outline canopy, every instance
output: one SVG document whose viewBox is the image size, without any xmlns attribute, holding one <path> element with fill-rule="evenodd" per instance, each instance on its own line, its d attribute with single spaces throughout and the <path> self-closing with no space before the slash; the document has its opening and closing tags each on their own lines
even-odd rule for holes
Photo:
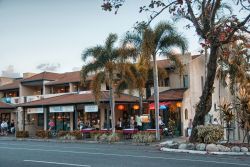
<svg viewBox="0 0 250 167">
<path fill-rule="evenodd" d="M 168 106 L 172 103 L 170 102 L 159 102 L 159 109 L 167 109 L 167 105 Z M 154 110 L 155 108 L 155 103 L 150 103 L 149 106 L 149 110 Z"/>
</svg>

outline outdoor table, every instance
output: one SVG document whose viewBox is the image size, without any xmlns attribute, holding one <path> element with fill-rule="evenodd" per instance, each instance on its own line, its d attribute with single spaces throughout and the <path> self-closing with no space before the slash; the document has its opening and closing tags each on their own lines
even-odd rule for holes
<svg viewBox="0 0 250 167">
<path fill-rule="evenodd" d="M 125 139 L 131 139 L 133 134 L 135 134 L 139 131 L 136 129 L 123 129 L 124 140 Z"/>
</svg>

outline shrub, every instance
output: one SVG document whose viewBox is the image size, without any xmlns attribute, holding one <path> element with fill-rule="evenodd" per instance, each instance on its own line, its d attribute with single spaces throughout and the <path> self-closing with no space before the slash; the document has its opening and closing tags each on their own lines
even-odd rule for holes
<svg viewBox="0 0 250 167">
<path fill-rule="evenodd" d="M 207 143 L 207 144 L 211 143 L 215 143 L 222 139 L 224 135 L 224 130 L 222 126 L 218 125 L 209 125 L 203 126 L 205 125 L 199 125 L 201 126 L 197 126 L 196 129 L 197 129 L 198 141 L 202 143 Z"/>
<path fill-rule="evenodd" d="M 29 132 L 27 131 L 17 131 L 16 133 L 16 137 L 19 138 L 28 138 L 29 136 Z"/>
<path fill-rule="evenodd" d="M 106 142 L 108 137 L 108 134 L 107 134 L 103 133 L 105 134 L 100 135 L 99 140 L 101 142 Z"/>
<path fill-rule="evenodd" d="M 38 130 L 37 130 L 35 135 L 40 138 L 49 138 L 50 137 L 49 132 L 50 131 Z"/>
<path fill-rule="evenodd" d="M 71 140 L 76 140 L 77 139 L 78 140 L 82 139 L 82 133 L 79 131 L 60 131 L 58 132 L 58 136 L 60 139 Z"/>
<path fill-rule="evenodd" d="M 67 135 L 69 133 L 66 131 L 59 131 L 57 135 L 58 137 L 62 137 Z"/>
<path fill-rule="evenodd" d="M 141 133 L 134 134 L 132 137 L 134 143 L 150 143 L 155 141 L 155 137 L 154 134 L 153 134 L 149 132 L 139 132 Z"/>
<path fill-rule="evenodd" d="M 109 143 L 117 142 L 120 141 L 120 136 L 119 138 L 118 134 L 115 133 L 113 134 L 108 135 L 107 140 Z"/>
<path fill-rule="evenodd" d="M 82 133 L 79 131 L 73 131 L 69 133 L 71 134 L 71 135 L 75 137 L 75 139 L 79 140 L 82 139 Z"/>
</svg>

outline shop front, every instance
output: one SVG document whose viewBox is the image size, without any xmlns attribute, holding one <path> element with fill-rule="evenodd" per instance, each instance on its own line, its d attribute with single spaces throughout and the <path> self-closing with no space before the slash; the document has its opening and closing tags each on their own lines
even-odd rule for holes
<svg viewBox="0 0 250 167">
<path fill-rule="evenodd" d="M 25 116 L 23 120 L 24 120 L 25 129 L 28 130 L 30 135 L 35 135 L 37 129 L 38 130 L 43 130 L 44 128 L 44 109 L 43 107 L 39 107 L 35 108 L 36 107 L 32 108 L 27 108 L 26 111 Z"/>
<path fill-rule="evenodd" d="M 59 131 L 68 131 L 73 130 L 73 119 L 74 109 L 74 105 L 70 105 L 68 106 L 50 106 L 49 109 L 49 114 L 47 118 L 48 118 L 47 122 L 48 122 L 48 129 L 50 128 L 49 126 L 51 126 L 50 123 L 51 122 L 53 122 L 54 126 L 54 130 Z"/>
<path fill-rule="evenodd" d="M 7 122 L 7 123 L 10 127 L 10 123 L 13 119 L 14 122 L 16 122 L 16 109 L 13 105 L 6 103 L 0 101 L 0 124 L 3 121 Z"/>
<path fill-rule="evenodd" d="M 98 105 L 95 103 L 95 99 L 93 93 L 75 94 L 67 94 L 39 100 L 28 102 L 23 104 L 19 104 L 20 109 L 19 113 L 20 121 L 20 130 L 34 131 L 33 133 L 37 130 L 50 130 L 53 125 L 53 130 L 60 131 L 70 131 L 84 129 L 100 130 L 111 129 L 111 114 L 109 102 L 109 95 L 108 91 L 104 91 L 102 99 Z M 138 112 L 139 107 L 134 105 L 138 98 L 128 95 L 124 94 L 119 97 L 117 96 L 115 99 L 116 104 L 115 111 L 115 120 L 116 124 L 120 117 L 124 120 L 124 128 L 129 128 L 130 126 L 131 118 L 135 119 L 135 116 Z M 122 103 L 123 108 L 117 107 Z"/>
<path fill-rule="evenodd" d="M 101 112 L 98 106 L 99 105 L 93 104 L 78 104 L 77 107 L 77 123 L 78 129 L 84 129 L 88 128 L 99 129 L 101 128 L 101 122 L 100 120 Z"/>
<path fill-rule="evenodd" d="M 164 126 L 171 130 L 176 136 L 180 136 L 184 135 L 183 132 L 183 126 L 182 109 L 182 105 L 183 95 L 186 90 L 187 89 L 183 89 L 179 88 L 181 89 L 172 89 L 164 91 L 159 93 L 159 120 L 161 120 L 164 124 Z M 151 128 L 155 128 L 155 118 L 154 97 L 152 96 L 147 100 L 150 102 L 149 107 L 150 120 L 149 127 Z"/>
</svg>

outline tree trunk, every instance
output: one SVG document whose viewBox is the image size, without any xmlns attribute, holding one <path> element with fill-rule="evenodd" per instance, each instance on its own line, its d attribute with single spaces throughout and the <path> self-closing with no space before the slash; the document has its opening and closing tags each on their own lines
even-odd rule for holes
<svg viewBox="0 0 250 167">
<path fill-rule="evenodd" d="M 155 116 L 155 120 L 156 136 L 156 140 L 158 141 L 160 140 L 160 136 L 159 123 L 158 124 L 159 120 L 159 94 L 158 79 L 158 71 L 157 66 L 156 55 L 153 55 L 153 71 L 154 87 L 154 94 Z"/>
<path fill-rule="evenodd" d="M 151 95 L 151 87 L 149 83 L 146 83 L 146 99 L 148 99 Z"/>
<path fill-rule="evenodd" d="M 204 125 L 205 117 L 206 114 L 210 111 L 212 104 L 212 94 L 214 89 L 213 84 L 214 86 L 214 81 L 216 73 L 217 64 L 218 50 L 219 47 L 215 44 L 212 44 L 208 63 L 206 67 L 204 67 L 208 69 L 207 72 L 206 80 L 204 88 L 201 95 L 200 100 L 196 108 L 196 113 L 193 122 L 193 130 L 190 138 L 190 142 L 194 142 L 197 141 L 197 131 L 195 127 L 199 125 Z"/>
<path fill-rule="evenodd" d="M 111 119 L 112 117 L 111 121 L 112 129 L 112 134 L 116 133 L 115 132 L 115 105 L 114 94 L 112 81 L 110 81 L 110 102 L 111 114 Z"/>
<path fill-rule="evenodd" d="M 139 107 L 140 105 L 139 111 L 139 115 L 142 115 L 143 109 L 143 93 L 141 92 L 139 92 Z"/>
</svg>

